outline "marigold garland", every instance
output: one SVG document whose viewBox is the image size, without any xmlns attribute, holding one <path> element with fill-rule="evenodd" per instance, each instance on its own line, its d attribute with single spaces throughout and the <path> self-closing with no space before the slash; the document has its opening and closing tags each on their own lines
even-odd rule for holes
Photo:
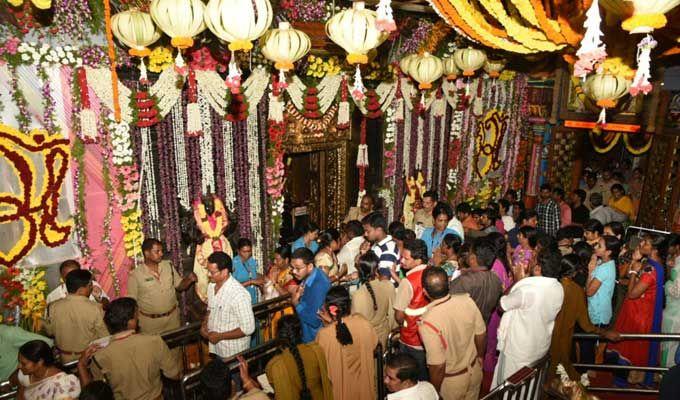
<svg viewBox="0 0 680 400">
<path fill-rule="evenodd" d="M 116 123 L 121 121 L 121 110 L 119 100 L 118 80 L 116 68 L 115 50 L 111 24 L 111 9 L 109 0 L 103 0 L 104 5 L 105 17 L 106 34 L 108 49 L 108 54 L 110 65 L 111 78 L 113 101 L 113 109 Z"/>
<path fill-rule="evenodd" d="M 5 125 L 0 125 L 0 150 L 19 182 L 19 193 L 4 192 L 0 193 L 0 205 L 4 206 L 0 214 L 0 222 L 21 221 L 24 227 L 22 236 L 12 245 L 7 253 L 0 251 L 0 265 L 13 265 L 29 253 L 40 239 L 48 247 L 59 246 L 68 240 L 73 224 L 71 219 L 63 222 L 57 220 L 60 191 L 68 168 L 70 155 L 69 142 L 59 134 L 51 134 L 44 130 L 34 130 L 27 134 Z M 36 187 L 37 173 L 32 154 L 40 154 L 44 163 L 45 174 L 42 187 Z"/>
</svg>

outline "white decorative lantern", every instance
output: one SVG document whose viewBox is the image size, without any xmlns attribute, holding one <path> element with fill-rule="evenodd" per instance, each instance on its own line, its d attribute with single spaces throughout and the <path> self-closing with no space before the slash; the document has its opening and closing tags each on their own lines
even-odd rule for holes
<svg viewBox="0 0 680 400">
<path fill-rule="evenodd" d="M 272 6 L 268 0 L 210 0 L 207 5 L 204 19 L 207 26 L 216 36 L 225 41 L 229 42 L 229 50 L 234 51 L 242 50 L 249 51 L 253 47 L 252 42 L 264 34 L 271 24 L 273 16 Z"/>
<path fill-rule="evenodd" d="M 361 0 L 353 3 L 352 9 L 345 10 L 336 14 L 327 21 L 326 26 L 326 31 L 327 35 L 332 41 L 340 46 L 348 53 L 347 60 L 350 64 L 366 64 L 368 61 L 368 52 L 376 48 L 387 39 L 388 34 L 379 30 L 376 26 L 376 12 L 365 8 L 365 4 Z"/>
<path fill-rule="evenodd" d="M 461 72 L 461 71 L 456 64 L 454 59 L 451 55 L 442 60 L 444 70 L 444 74 L 446 75 L 447 80 L 451 81 L 456 79 Z"/>
<path fill-rule="evenodd" d="M 184 49 L 193 46 L 193 37 L 202 32 L 206 28 L 203 19 L 205 6 L 201 0 L 152 0 L 149 7 L 150 13 L 154 21 L 162 31 L 172 38 L 171 44 L 178 49 Z"/>
<path fill-rule="evenodd" d="M 463 72 L 463 76 L 472 76 L 479 69 L 483 66 L 487 58 L 484 51 L 469 47 L 467 48 L 459 49 L 454 52 L 453 56 L 455 63 Z"/>
<path fill-rule="evenodd" d="M 680 0 L 626 0 L 633 4 L 633 15 L 629 18 L 623 21 L 621 25 L 623 29 L 628 31 L 632 34 L 641 33 L 649 33 L 656 29 L 664 27 L 667 23 L 667 19 L 664 14 L 680 4 Z"/>
<path fill-rule="evenodd" d="M 596 73 L 587 78 L 583 88 L 585 93 L 594 100 L 598 106 L 603 108 L 598 119 L 598 123 L 606 123 L 606 109 L 615 107 L 618 99 L 622 97 L 628 92 L 630 85 L 630 81 L 621 76 L 604 73 Z"/>
<path fill-rule="evenodd" d="M 275 68 L 284 71 L 288 71 L 294 68 L 293 63 L 305 56 L 309 51 L 311 47 L 311 42 L 309 36 L 305 33 L 299 30 L 291 28 L 289 22 L 280 22 L 278 29 L 269 30 L 261 40 L 264 44 L 261 49 L 264 56 L 275 63 Z"/>
<path fill-rule="evenodd" d="M 502 60 L 487 60 L 484 65 L 483 69 L 489 76 L 489 77 L 494 79 L 499 77 L 501 72 L 505 67 L 507 61 L 500 59 Z"/>
<path fill-rule="evenodd" d="M 419 82 L 419 89 L 428 89 L 432 88 L 432 83 L 441 77 L 443 73 L 443 65 L 441 59 L 426 52 L 422 55 L 415 57 L 409 67 L 411 76 L 415 81 Z"/>
<path fill-rule="evenodd" d="M 402 58 L 399 62 L 399 67 L 403 74 L 408 75 L 410 75 L 409 68 L 410 68 L 410 64 L 415 60 L 416 54 L 409 54 Z"/>
<path fill-rule="evenodd" d="M 150 14 L 135 9 L 132 9 L 115 14 L 111 18 L 111 23 L 112 31 L 118 40 L 130 48 L 128 52 L 131 56 L 140 57 L 140 81 L 144 83 L 148 83 L 146 66 L 143 58 L 150 54 L 149 46 L 155 42 L 161 37 L 161 33 L 154 23 Z"/>
<path fill-rule="evenodd" d="M 111 22 L 112 32 L 118 40 L 130 48 L 129 53 L 131 56 L 144 57 L 150 54 L 148 47 L 155 42 L 161 37 L 161 33 L 154 23 L 150 14 L 135 9 L 131 9 L 116 14 L 111 17 Z"/>
</svg>

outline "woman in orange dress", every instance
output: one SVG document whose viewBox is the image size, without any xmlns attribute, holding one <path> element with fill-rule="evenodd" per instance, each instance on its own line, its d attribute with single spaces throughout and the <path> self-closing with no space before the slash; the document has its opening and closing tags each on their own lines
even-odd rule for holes
<svg viewBox="0 0 680 400">
<path fill-rule="evenodd" d="M 264 294 L 265 300 L 273 299 L 287 294 L 292 293 L 296 290 L 298 284 L 292 275 L 290 267 L 290 260 L 291 252 L 289 246 L 282 246 L 275 249 L 274 260 L 267 273 L 264 290 Z M 269 340 L 276 336 L 277 322 L 284 315 L 288 315 L 293 314 L 293 308 L 289 307 L 274 314 L 270 322 L 271 330 L 265 330 L 265 340 Z"/>
<path fill-rule="evenodd" d="M 376 374 L 373 354 L 378 342 L 378 337 L 371 323 L 360 314 L 350 315 L 351 309 L 351 300 L 348 290 L 341 286 L 334 286 L 327 293 L 325 304 L 320 312 L 320 316 L 324 324 L 317 334 L 316 341 L 323 350 L 329 366 L 328 373 L 333 389 L 333 399 L 338 400 L 376 400 Z"/>
</svg>

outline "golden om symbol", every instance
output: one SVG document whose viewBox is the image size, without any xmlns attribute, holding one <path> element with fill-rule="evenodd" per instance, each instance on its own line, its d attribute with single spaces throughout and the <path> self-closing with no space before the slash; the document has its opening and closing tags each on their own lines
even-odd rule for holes
<svg viewBox="0 0 680 400">
<path fill-rule="evenodd" d="M 32 250 L 39 240 L 49 247 L 59 246 L 68 240 L 73 224 L 72 219 L 62 222 L 57 220 L 60 190 L 68 170 L 70 153 L 69 148 L 69 141 L 58 134 L 49 134 L 44 130 L 35 129 L 29 135 L 4 125 L 0 125 L 0 154 L 5 163 L 9 166 L 9 172 L 5 177 L 18 183 L 16 192 L 0 192 L 0 224 L 20 222 L 22 226 L 21 237 L 14 243 L 10 243 L 9 251 L 0 250 L 0 265 L 10 266 L 15 264 Z M 36 163 L 44 163 L 44 175 L 38 180 Z"/>
<path fill-rule="evenodd" d="M 499 153 L 508 124 L 508 116 L 497 110 L 492 110 L 487 113 L 482 120 L 477 123 L 477 132 L 475 136 L 475 149 L 474 153 L 475 159 L 474 165 L 475 171 L 480 178 L 484 178 L 489 172 L 498 170 L 501 164 Z"/>
</svg>

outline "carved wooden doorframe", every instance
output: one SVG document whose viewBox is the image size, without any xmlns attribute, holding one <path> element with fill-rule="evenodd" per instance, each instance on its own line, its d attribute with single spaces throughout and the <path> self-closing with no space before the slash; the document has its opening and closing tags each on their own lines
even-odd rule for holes
<svg viewBox="0 0 680 400">
<path fill-rule="evenodd" d="M 310 209 L 310 216 L 323 228 L 337 227 L 342 222 L 347 205 L 348 151 L 351 129 L 337 129 L 335 121 L 337 112 L 337 105 L 331 106 L 323 118 L 316 120 L 306 119 L 289 103 L 286 108 L 287 118 L 287 132 L 284 138 L 283 145 L 284 150 L 287 154 L 312 153 L 318 153 L 318 155 L 313 155 L 311 163 L 317 162 L 319 182 L 311 186 L 312 194 L 318 187 L 319 210 Z"/>
</svg>

